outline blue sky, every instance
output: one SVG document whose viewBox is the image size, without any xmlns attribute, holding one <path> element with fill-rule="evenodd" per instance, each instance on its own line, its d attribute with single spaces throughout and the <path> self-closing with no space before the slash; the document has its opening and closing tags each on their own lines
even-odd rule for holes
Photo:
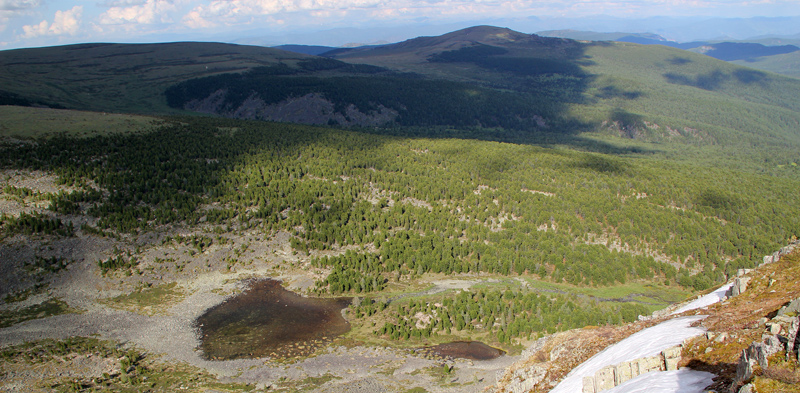
<svg viewBox="0 0 800 393">
<path fill-rule="evenodd" d="M 492 0 L 212 0 L 0 0 L 0 49 L 88 42 L 143 42 L 187 40 L 232 40 L 238 36 L 270 35 L 309 32 L 346 27 L 368 28 L 425 23 L 445 24 L 468 20 L 534 17 L 545 18 L 578 18 L 602 15 L 623 18 L 641 18 L 653 16 L 706 16 L 711 17 L 800 16 L 800 0 L 753 0 L 749 1 L 727 0 L 706 1 L 700 0 L 621 0 L 613 1 L 585 0 L 581 1 L 523 0 L 498 1 Z"/>
</svg>

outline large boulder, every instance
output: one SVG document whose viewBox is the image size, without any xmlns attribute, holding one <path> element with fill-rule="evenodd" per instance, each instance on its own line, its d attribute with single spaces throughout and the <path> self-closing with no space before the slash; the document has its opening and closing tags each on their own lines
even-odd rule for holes
<svg viewBox="0 0 800 393">
<path fill-rule="evenodd" d="M 750 277 L 736 277 L 733 283 L 726 293 L 726 296 L 731 297 L 737 296 L 745 292 L 748 284 L 751 279 Z"/>
</svg>

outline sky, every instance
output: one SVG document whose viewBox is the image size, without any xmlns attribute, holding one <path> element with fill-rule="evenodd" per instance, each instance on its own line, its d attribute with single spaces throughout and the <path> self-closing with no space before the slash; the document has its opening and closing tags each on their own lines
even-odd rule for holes
<svg viewBox="0 0 800 393">
<path fill-rule="evenodd" d="M 618 18 L 643 18 L 655 16 L 682 17 L 698 16 L 732 18 L 761 16 L 766 17 L 800 16 L 800 0 L 650 0 L 620 0 L 612 1 L 590 0 L 472 0 L 167 0 L 0 0 L 0 49 L 57 45 L 90 42 L 155 42 L 192 40 L 233 42 L 239 37 L 310 33 L 335 28 L 368 28 L 400 26 L 407 24 L 444 24 L 475 20 L 534 17 L 539 18 L 589 18 L 600 15 Z"/>
</svg>

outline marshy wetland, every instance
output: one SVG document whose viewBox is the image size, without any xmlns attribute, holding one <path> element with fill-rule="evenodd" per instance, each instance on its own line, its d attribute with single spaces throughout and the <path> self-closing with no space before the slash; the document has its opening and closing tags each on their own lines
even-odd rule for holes
<svg viewBox="0 0 800 393">
<path fill-rule="evenodd" d="M 505 354 L 505 351 L 488 345 L 478 341 L 455 341 L 441 344 L 431 347 L 425 348 L 425 350 L 435 355 L 446 358 L 457 358 L 473 360 L 493 360 Z"/>
<path fill-rule="evenodd" d="M 280 281 L 266 279 L 250 281 L 247 290 L 208 310 L 196 320 L 202 342 L 201 347 L 205 357 L 214 360 L 225 360 L 243 358 L 258 358 L 262 357 L 281 358 L 308 356 L 317 349 L 331 342 L 333 338 L 350 331 L 350 325 L 340 312 L 350 304 L 352 298 L 320 298 L 304 297 L 282 288 Z"/>
</svg>

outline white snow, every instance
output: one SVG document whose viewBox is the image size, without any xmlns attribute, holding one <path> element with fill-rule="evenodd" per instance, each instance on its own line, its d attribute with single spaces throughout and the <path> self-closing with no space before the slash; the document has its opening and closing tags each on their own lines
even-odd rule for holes
<svg viewBox="0 0 800 393">
<path fill-rule="evenodd" d="M 689 326 L 697 321 L 703 319 L 707 316 L 687 316 L 673 319 L 643 330 L 632 335 L 616 344 L 609 347 L 594 356 L 571 371 L 563 381 L 553 389 L 550 393 L 572 393 L 582 391 L 583 377 L 592 376 L 599 370 L 607 366 L 637 359 L 656 355 L 665 349 L 682 343 L 686 339 L 700 335 L 706 331 L 702 328 Z"/>
<path fill-rule="evenodd" d="M 729 283 L 719 288 L 713 292 L 707 295 L 701 297 L 685 305 L 672 313 L 671 315 L 678 314 L 691 310 L 708 306 L 718 302 L 724 299 L 726 293 L 733 283 Z"/>
<path fill-rule="evenodd" d="M 705 329 L 691 326 L 694 322 L 704 319 L 705 315 L 674 318 L 636 333 L 597 354 L 571 371 L 550 393 L 572 393 L 582 391 L 583 377 L 591 376 L 604 367 L 659 354 L 663 350 L 676 345 L 682 344 L 685 340 L 705 333 Z M 687 369 L 675 371 L 646 373 L 605 392 L 608 393 L 701 393 L 705 387 L 712 383 L 713 374 Z M 722 286 L 713 292 L 687 304 L 671 314 L 672 315 L 708 306 L 724 299 L 727 291 L 733 283 Z"/>
<path fill-rule="evenodd" d="M 655 372 L 646 373 L 608 390 L 602 393 L 673 393 L 677 392 L 684 393 L 696 393 L 705 392 L 704 388 L 712 384 L 715 374 L 683 368 L 677 371 Z"/>
</svg>

